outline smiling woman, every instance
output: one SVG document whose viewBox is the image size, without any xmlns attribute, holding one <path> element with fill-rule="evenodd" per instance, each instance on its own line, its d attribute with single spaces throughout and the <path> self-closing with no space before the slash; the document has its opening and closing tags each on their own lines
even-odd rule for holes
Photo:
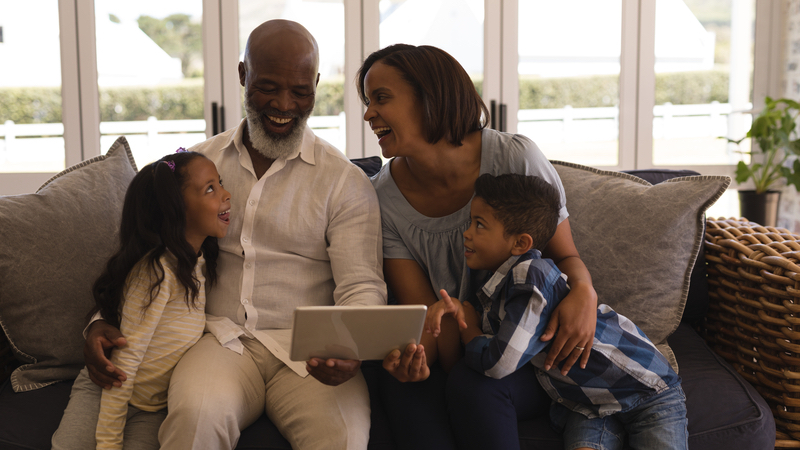
<svg viewBox="0 0 800 450">
<path fill-rule="evenodd" d="M 553 340 L 546 365 L 565 359 L 564 368 L 568 369 L 579 359 L 586 364 L 594 332 L 596 297 L 589 275 L 571 239 L 563 188 L 556 172 L 535 144 L 527 137 L 485 129 L 488 112 L 465 70 L 451 55 L 435 47 L 398 44 L 375 52 L 366 59 L 358 73 L 358 91 L 367 108 L 364 118 L 376 132 L 384 156 L 393 158 L 373 179 L 381 209 L 385 279 L 394 300 L 401 304 L 432 304 L 438 301 L 436 290 L 443 290 L 453 298 L 464 299 L 471 295 L 470 277 L 463 248 L 463 234 L 470 222 L 469 203 L 473 196 L 475 181 L 481 173 L 518 173 L 542 177 L 559 192 L 559 226 L 544 252 L 570 277 L 572 290 L 559 306 L 560 311 L 549 324 L 560 331 L 554 339 L 552 330 L 543 340 Z M 443 395 L 449 371 L 461 357 L 462 351 L 457 324 L 449 315 L 441 323 L 441 332 L 436 336 L 424 333 L 419 346 L 409 345 L 404 353 L 396 352 L 384 359 L 382 394 L 400 448 L 455 448 Z M 515 421 L 508 421 L 505 428 L 492 431 L 510 442 L 498 442 L 497 448 L 514 448 L 519 445 Z M 546 394 L 537 386 L 542 402 L 531 402 L 539 409 L 549 406 Z M 462 448 L 471 439 L 460 433 L 455 438 Z M 514 417 L 518 413 L 512 408 L 499 414 L 504 417 Z M 571 351 L 576 347 L 587 348 L 583 356 Z M 421 383 L 410 388 L 408 381 Z"/>
</svg>

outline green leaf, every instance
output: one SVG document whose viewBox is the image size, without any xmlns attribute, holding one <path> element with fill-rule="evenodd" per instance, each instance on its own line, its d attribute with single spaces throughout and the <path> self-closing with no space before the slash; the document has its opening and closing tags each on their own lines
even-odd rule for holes
<svg viewBox="0 0 800 450">
<path fill-rule="evenodd" d="M 792 185 L 795 187 L 796 191 L 800 191 L 800 160 L 795 160 L 792 166 L 792 170 L 786 167 L 782 167 L 782 169 L 785 169 L 784 175 L 787 181 L 787 185 Z"/>
<path fill-rule="evenodd" d="M 744 161 L 739 161 L 736 171 L 736 179 L 737 183 L 742 183 L 746 182 L 749 178 L 753 176 L 754 171 L 760 167 L 760 164 L 754 164 L 753 169 L 747 165 Z"/>
</svg>

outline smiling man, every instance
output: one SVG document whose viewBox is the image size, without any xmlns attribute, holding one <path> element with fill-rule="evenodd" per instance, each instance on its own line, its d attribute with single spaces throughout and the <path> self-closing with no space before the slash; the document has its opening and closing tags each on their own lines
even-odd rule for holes
<svg viewBox="0 0 800 450">
<path fill-rule="evenodd" d="M 296 150 L 302 139 L 307 120 L 313 109 L 315 101 L 315 93 L 319 78 L 317 70 L 319 62 L 317 44 L 313 37 L 304 29 L 298 29 L 293 21 L 281 24 L 273 20 L 270 26 L 262 26 L 253 31 L 246 46 L 244 61 L 239 63 L 239 81 L 245 88 L 245 107 L 247 115 L 247 137 L 252 148 L 268 159 L 276 159 L 287 156 Z"/>
<path fill-rule="evenodd" d="M 168 414 L 160 428 L 158 420 L 139 424 L 138 436 L 158 434 L 161 449 L 234 448 L 242 431 L 265 412 L 295 449 L 367 449 L 370 425 L 369 397 L 359 361 L 317 360 L 299 364 L 288 359 L 292 314 L 297 306 L 386 304 L 386 289 L 382 276 L 381 233 L 378 201 L 368 177 L 331 145 L 316 137 L 306 122 L 314 106 L 319 60 L 317 43 L 307 30 L 295 22 L 274 19 L 257 27 L 249 37 L 243 63 L 239 63 L 240 82 L 245 88 L 246 118 L 239 125 L 191 148 L 215 162 L 226 189 L 231 192 L 231 218 L 227 236 L 220 240 L 216 285 L 206 293 L 207 333 L 183 357 L 173 372 L 169 390 Z M 53 448 L 90 448 L 94 446 L 75 437 L 80 427 L 69 410 L 91 408 L 91 401 L 76 400 L 76 395 L 89 398 L 102 387 L 114 388 L 127 376 L 112 366 L 103 351 L 125 343 L 119 331 L 100 320 L 88 326 L 85 353 L 91 378 L 97 385 L 76 389 L 60 428 L 72 431 L 72 437 L 58 432 Z M 158 448 L 145 446 L 139 438 L 135 448 Z"/>
</svg>

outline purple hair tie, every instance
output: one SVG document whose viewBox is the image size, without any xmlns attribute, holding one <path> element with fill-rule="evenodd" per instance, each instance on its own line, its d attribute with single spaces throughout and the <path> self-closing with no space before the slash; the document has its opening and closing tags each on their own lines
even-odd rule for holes
<svg viewBox="0 0 800 450">
<path fill-rule="evenodd" d="M 172 161 L 164 161 L 169 167 L 172 172 L 176 171 L 175 170 L 175 163 Z"/>
<path fill-rule="evenodd" d="M 180 153 L 188 151 L 185 149 L 186 148 L 180 147 L 174 152 L 176 153 Z"/>
</svg>

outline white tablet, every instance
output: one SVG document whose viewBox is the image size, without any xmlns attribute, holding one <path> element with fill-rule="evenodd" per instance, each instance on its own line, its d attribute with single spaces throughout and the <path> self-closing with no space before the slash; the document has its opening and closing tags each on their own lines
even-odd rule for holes
<svg viewBox="0 0 800 450">
<path fill-rule="evenodd" d="M 306 361 L 312 358 L 329 358 L 353 360 L 382 360 L 392 349 L 404 349 L 410 343 L 419 343 L 426 314 L 427 307 L 423 305 L 385 305 L 383 306 L 341 306 L 297 307 L 294 313 L 294 322 L 292 331 L 291 360 L 296 361 Z"/>
</svg>

